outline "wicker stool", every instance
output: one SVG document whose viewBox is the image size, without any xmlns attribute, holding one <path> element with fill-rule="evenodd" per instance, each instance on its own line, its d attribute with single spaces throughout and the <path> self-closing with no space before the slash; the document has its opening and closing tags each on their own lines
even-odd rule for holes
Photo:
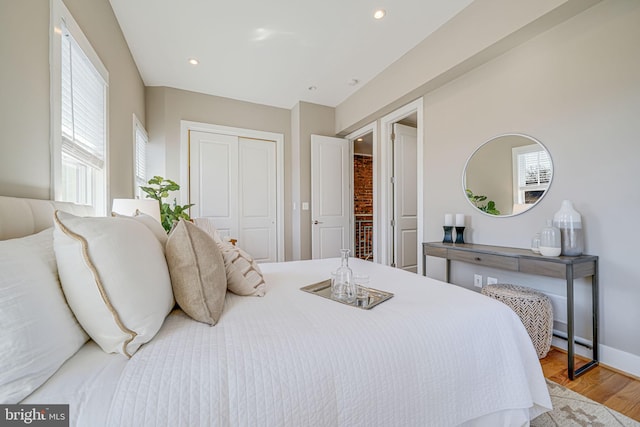
<svg viewBox="0 0 640 427">
<path fill-rule="evenodd" d="M 508 284 L 496 284 L 483 287 L 481 293 L 504 303 L 514 310 L 523 323 L 530 337 L 537 352 L 539 358 L 544 358 L 547 354 L 550 348 L 552 338 L 553 320 L 553 313 L 550 299 L 544 294 L 535 290 L 526 287 Z"/>
</svg>

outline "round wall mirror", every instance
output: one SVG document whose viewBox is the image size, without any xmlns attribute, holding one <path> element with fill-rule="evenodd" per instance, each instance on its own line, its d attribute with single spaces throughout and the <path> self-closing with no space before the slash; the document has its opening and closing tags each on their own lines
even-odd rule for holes
<svg viewBox="0 0 640 427">
<path fill-rule="evenodd" d="M 484 214 L 503 217 L 516 215 L 531 209 L 544 197 L 551 183 L 553 175 L 553 163 L 548 150 L 537 140 L 524 134 L 504 134 L 492 138 L 481 145 L 468 159 L 463 172 L 462 183 L 465 196 L 474 207 Z"/>
</svg>

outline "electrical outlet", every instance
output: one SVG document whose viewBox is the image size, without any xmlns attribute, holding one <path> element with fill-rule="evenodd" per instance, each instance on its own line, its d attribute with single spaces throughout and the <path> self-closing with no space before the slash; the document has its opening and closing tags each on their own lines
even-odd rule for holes
<svg viewBox="0 0 640 427">
<path fill-rule="evenodd" d="M 482 275 L 478 274 L 474 274 L 474 286 L 478 287 L 482 287 Z"/>
<path fill-rule="evenodd" d="M 498 279 L 493 277 L 487 277 L 487 285 L 497 284 L 498 283 Z"/>
</svg>

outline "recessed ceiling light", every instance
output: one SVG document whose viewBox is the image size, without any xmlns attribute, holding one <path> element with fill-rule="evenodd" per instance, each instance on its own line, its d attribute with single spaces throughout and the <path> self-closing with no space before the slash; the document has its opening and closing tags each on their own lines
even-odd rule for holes
<svg viewBox="0 0 640 427">
<path fill-rule="evenodd" d="M 198 59 L 194 58 L 191 58 L 188 60 L 189 64 L 194 65 L 194 66 L 199 64 L 199 63 Z"/>
<path fill-rule="evenodd" d="M 352 79 L 347 82 L 348 85 L 353 86 L 357 85 L 359 82 L 359 80 L 357 79 Z"/>
<path fill-rule="evenodd" d="M 309 91 L 313 91 L 317 90 L 317 86 L 313 85 L 311 86 L 309 86 L 308 89 Z"/>
<path fill-rule="evenodd" d="M 385 17 L 386 13 L 387 12 L 383 9 L 379 9 L 375 11 L 373 17 L 378 20 L 379 20 Z"/>
<path fill-rule="evenodd" d="M 357 142 L 361 142 L 365 140 L 362 138 L 357 138 L 356 140 Z"/>
</svg>

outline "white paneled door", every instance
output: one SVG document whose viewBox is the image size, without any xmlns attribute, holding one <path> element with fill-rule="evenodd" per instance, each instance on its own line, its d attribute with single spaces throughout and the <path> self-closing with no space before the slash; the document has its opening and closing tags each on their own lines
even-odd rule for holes
<svg viewBox="0 0 640 427">
<path fill-rule="evenodd" d="M 417 247 L 417 132 L 415 128 L 399 124 L 394 124 L 394 174 L 395 178 L 394 195 L 394 235 L 395 261 L 396 267 L 416 273 L 418 260 Z"/>
<path fill-rule="evenodd" d="M 238 245 L 260 262 L 273 262 L 277 261 L 276 146 L 275 142 L 207 132 L 190 131 L 189 137 L 190 169 L 190 181 L 189 190 L 190 202 L 196 204 L 191 209 L 192 217 L 210 217 L 222 236 L 228 236 L 238 240 Z"/>
<path fill-rule="evenodd" d="M 312 259 L 339 257 L 341 248 L 351 248 L 350 220 L 351 206 L 350 200 L 351 162 L 349 143 L 346 139 L 311 135 L 311 174 L 312 204 L 311 208 L 312 232 Z"/>
</svg>

